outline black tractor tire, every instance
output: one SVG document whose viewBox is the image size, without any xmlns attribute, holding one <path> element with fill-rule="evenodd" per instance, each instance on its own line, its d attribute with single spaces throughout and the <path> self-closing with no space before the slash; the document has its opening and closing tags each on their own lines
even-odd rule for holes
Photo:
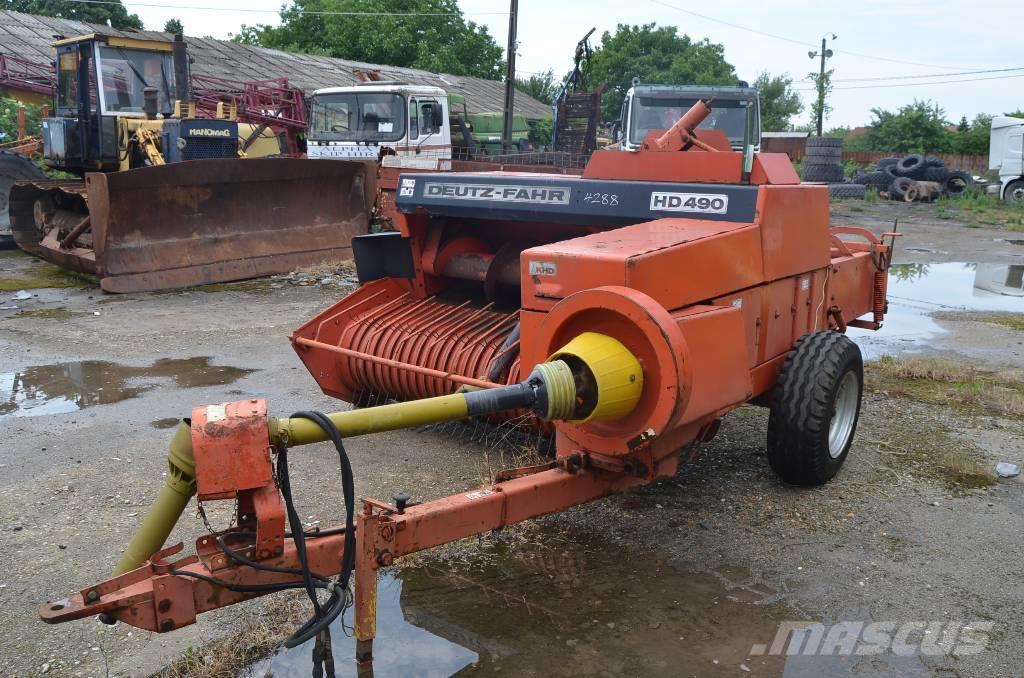
<svg viewBox="0 0 1024 678">
<path fill-rule="evenodd" d="M 971 174 L 961 171 L 952 171 L 944 183 L 944 190 L 947 195 L 956 197 L 966 194 L 974 182 Z"/>
<path fill-rule="evenodd" d="M 767 455 L 771 468 L 785 482 L 796 485 L 811 486 L 824 484 L 836 475 L 848 456 L 857 426 L 863 389 L 863 361 L 859 347 L 845 335 L 830 331 L 822 331 L 804 335 L 791 348 L 772 393 L 767 436 Z"/>
<path fill-rule="evenodd" d="M 816 136 L 809 136 L 806 141 L 805 149 L 809 150 L 813 148 L 842 148 L 843 140 L 841 137 L 834 137 L 824 136 L 820 137 Z"/>
<path fill-rule="evenodd" d="M 825 147 L 811 147 L 806 149 L 805 154 L 805 158 L 810 159 L 821 161 L 841 162 L 842 150 L 840 147 Z"/>
<path fill-rule="evenodd" d="M 904 201 L 906 197 L 906 193 L 914 179 L 907 177 L 898 177 L 892 181 L 888 191 L 891 199 L 902 201 Z"/>
<path fill-rule="evenodd" d="M 881 188 L 889 185 L 893 178 L 885 172 L 876 170 L 868 173 L 862 178 L 861 183 L 870 186 Z"/>
<path fill-rule="evenodd" d="M 926 167 L 922 174 L 922 180 L 943 183 L 950 177 L 951 173 L 945 166 Z"/>
<path fill-rule="evenodd" d="M 927 155 L 924 161 L 924 166 L 926 169 L 931 168 L 945 168 L 945 161 L 940 158 L 935 156 Z"/>
<path fill-rule="evenodd" d="M 897 167 L 895 164 L 886 166 L 882 171 L 889 177 L 889 184 L 893 180 L 901 176 L 897 173 Z"/>
<path fill-rule="evenodd" d="M 896 164 L 895 171 L 898 176 L 919 178 L 925 167 L 924 163 L 925 159 L 923 155 L 919 154 L 912 154 L 904 157 Z"/>
<path fill-rule="evenodd" d="M 897 157 L 887 157 L 878 160 L 875 164 L 876 170 L 883 170 L 888 167 L 893 167 L 901 160 Z"/>
<path fill-rule="evenodd" d="M 837 183 L 844 181 L 844 175 L 843 166 L 836 164 L 804 164 L 803 171 L 803 181 L 810 182 Z"/>
<path fill-rule="evenodd" d="M 833 198 L 864 199 L 866 192 L 866 188 L 864 184 L 858 183 L 837 183 L 829 185 L 830 196 Z"/>
<path fill-rule="evenodd" d="M 47 180 L 48 177 L 44 171 L 30 159 L 22 155 L 11 152 L 0 151 L 0 249 L 13 249 L 17 247 L 10 230 L 9 209 L 9 199 L 11 187 L 18 181 L 37 180 Z"/>
<path fill-rule="evenodd" d="M 1010 182 L 1007 186 L 1003 195 L 1003 200 L 1008 203 L 1015 204 L 1024 204 L 1024 180 L 1021 179 Z"/>
</svg>

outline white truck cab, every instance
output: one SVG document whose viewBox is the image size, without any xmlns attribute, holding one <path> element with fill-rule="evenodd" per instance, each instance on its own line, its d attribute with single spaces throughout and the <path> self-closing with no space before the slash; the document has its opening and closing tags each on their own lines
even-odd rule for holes
<svg viewBox="0 0 1024 678">
<path fill-rule="evenodd" d="M 443 170 L 450 169 L 452 152 L 447 93 L 443 89 L 429 86 L 417 86 L 395 81 L 374 81 L 351 86 L 320 89 L 313 93 L 310 108 L 310 121 L 307 139 L 307 156 L 312 158 L 355 159 L 376 159 L 384 152 L 383 165 L 388 166 Z"/>
<path fill-rule="evenodd" d="M 753 146 L 753 151 L 758 152 L 760 143 L 759 93 L 756 88 L 742 87 L 678 85 L 642 85 L 635 78 L 632 86 L 627 92 L 622 107 L 615 139 L 623 150 L 638 150 L 646 133 L 653 129 L 667 129 L 700 99 L 715 98 L 711 115 L 698 126 L 697 130 L 714 129 L 724 131 L 734 150 L 744 150 L 744 141 Z"/>
<path fill-rule="evenodd" d="M 1000 197 L 1007 202 L 1024 202 L 1024 119 L 1002 116 L 992 118 L 990 137 L 989 169 L 998 171 L 1000 182 Z"/>
</svg>

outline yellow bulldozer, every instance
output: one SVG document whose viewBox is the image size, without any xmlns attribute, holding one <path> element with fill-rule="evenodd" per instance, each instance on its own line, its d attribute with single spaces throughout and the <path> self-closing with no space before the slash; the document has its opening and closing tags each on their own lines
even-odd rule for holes
<svg viewBox="0 0 1024 678">
<path fill-rule="evenodd" d="M 91 34 L 56 41 L 54 116 L 42 121 L 43 155 L 48 168 L 83 177 L 82 181 L 30 179 L 16 183 L 10 190 L 9 213 L 12 235 L 20 248 L 69 269 L 97 275 L 103 291 L 132 292 L 243 279 L 350 257 L 352 236 L 366 233 L 376 193 L 376 165 L 372 162 L 326 162 L 281 156 L 279 141 L 267 124 L 240 123 L 231 107 L 217 109 L 215 115 L 198 116 L 190 91 L 189 59 L 181 36 L 170 42 Z"/>
</svg>

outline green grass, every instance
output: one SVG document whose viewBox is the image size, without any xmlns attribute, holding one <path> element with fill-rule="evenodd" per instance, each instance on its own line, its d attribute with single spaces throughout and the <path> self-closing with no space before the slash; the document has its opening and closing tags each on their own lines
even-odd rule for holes
<svg viewBox="0 0 1024 678">
<path fill-rule="evenodd" d="M 23 318 L 31 318 L 61 320 L 67 320 L 77 315 L 82 315 L 68 310 L 64 306 L 58 307 L 44 308 L 19 311 L 14 317 Z"/>
<path fill-rule="evenodd" d="M 936 202 L 936 216 L 941 219 L 960 217 L 968 227 L 993 226 L 1002 226 L 1011 231 L 1024 231 L 1024 204 L 1007 203 L 994 196 L 973 188 L 959 196 L 944 196 Z"/>
<path fill-rule="evenodd" d="M 906 357 L 898 358 L 886 355 L 868 369 L 868 387 L 876 391 L 908 398 L 932 405 L 950 406 L 967 412 L 1015 417 L 1024 416 L 1024 375 L 1017 371 L 991 372 L 960 362 L 934 357 Z"/>
<path fill-rule="evenodd" d="M 85 274 L 67 271 L 48 263 L 39 263 L 31 269 L 24 271 L 24 273 L 0 277 L 0 292 L 15 292 L 20 290 L 50 288 L 62 288 L 81 287 L 89 285 L 97 285 L 96 278 Z"/>
<path fill-rule="evenodd" d="M 979 322 L 1003 326 L 1018 331 L 1024 331 L 1024 313 L 972 313 L 967 319 Z"/>
</svg>

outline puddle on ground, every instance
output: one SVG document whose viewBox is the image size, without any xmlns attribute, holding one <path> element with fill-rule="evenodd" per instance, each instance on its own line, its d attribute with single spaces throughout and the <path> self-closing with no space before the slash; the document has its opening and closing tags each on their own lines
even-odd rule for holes
<svg viewBox="0 0 1024 678">
<path fill-rule="evenodd" d="M 464 561 L 426 563 L 388 571 L 380 578 L 373 674 L 377 678 L 396 676 L 504 675 L 525 676 L 624 675 L 677 676 L 682 666 L 700 667 L 701 675 L 737 675 L 741 662 L 759 670 L 771 667 L 779 674 L 784 663 L 781 657 L 747 657 L 753 643 L 772 641 L 779 619 L 791 618 L 780 605 L 755 605 L 775 593 L 762 585 L 729 589 L 713 574 L 680 572 L 652 554 L 623 555 L 624 546 L 592 540 L 583 541 L 543 534 L 533 543 L 511 547 L 498 545 Z M 246 675 L 305 678 L 312 675 L 311 642 L 253 666 Z M 355 676 L 354 639 L 344 634 L 341 623 L 336 621 L 331 633 L 338 676 Z M 350 609 L 343 619 L 349 629 L 353 621 Z"/>
<path fill-rule="evenodd" d="M 175 427 L 182 419 L 170 417 L 172 418 L 164 418 L 151 421 L 150 424 L 153 428 L 160 429 L 167 429 Z"/>
<path fill-rule="evenodd" d="M 161 359 L 146 367 L 133 367 L 105 361 L 84 361 L 29 367 L 17 372 L 0 373 L 0 409 L 0 416 L 37 416 L 67 413 L 98 405 L 109 404 L 136 397 L 154 388 L 157 380 L 170 379 L 180 388 L 191 388 L 229 384 L 254 371 L 230 366 L 211 365 L 209 356 L 183 359 Z"/>
<path fill-rule="evenodd" d="M 1024 265 L 952 263 L 893 265 L 890 270 L 888 291 L 889 309 L 882 329 L 876 332 L 851 328 L 848 333 L 860 346 L 866 358 L 873 359 L 887 353 L 896 354 L 920 350 L 923 343 L 946 332 L 929 314 L 941 311 L 983 311 L 1024 312 Z"/>
<path fill-rule="evenodd" d="M 806 619 L 802 614 L 774 601 L 775 592 L 738 567 L 710 573 L 678 570 L 656 554 L 639 552 L 633 547 L 590 535 L 552 535 L 545 530 L 529 543 L 509 547 L 481 542 L 479 554 L 456 562 L 432 560 L 385 572 L 380 578 L 373 672 L 358 674 L 378 678 L 398 676 L 644 676 L 674 678 L 681 675 L 726 676 L 750 675 L 798 678 L 857 675 L 866 660 L 883 667 L 883 675 L 926 675 L 915 657 L 795 656 L 750 653 L 755 645 L 771 646 L 781 621 Z M 312 641 L 259 662 L 241 675 L 256 678 L 307 678 L 312 676 Z M 351 609 L 331 627 L 337 676 L 356 676 Z"/>
</svg>

